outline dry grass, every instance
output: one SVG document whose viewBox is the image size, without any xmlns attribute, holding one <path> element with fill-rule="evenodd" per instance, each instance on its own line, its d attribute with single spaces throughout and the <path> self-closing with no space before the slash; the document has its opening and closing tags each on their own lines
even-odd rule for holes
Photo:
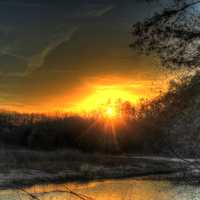
<svg viewBox="0 0 200 200">
<path fill-rule="evenodd" d="M 105 155 L 99 154 L 86 154 L 78 151 L 70 150 L 51 151 L 47 152 L 43 151 L 36 151 L 20 149 L 14 149 L 10 150 L 0 149 L 0 160 L 2 161 L 0 164 L 0 187 L 14 187 L 26 185 L 30 185 L 40 183 L 78 181 L 83 181 L 96 179 L 129 177 L 163 174 L 175 173 L 179 171 L 183 171 L 184 169 L 182 161 L 172 160 L 152 159 L 122 155 L 120 156 Z"/>
</svg>

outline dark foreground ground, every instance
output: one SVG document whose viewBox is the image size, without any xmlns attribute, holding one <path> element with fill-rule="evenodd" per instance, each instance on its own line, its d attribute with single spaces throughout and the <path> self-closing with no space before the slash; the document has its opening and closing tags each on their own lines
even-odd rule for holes
<svg viewBox="0 0 200 200">
<path fill-rule="evenodd" d="M 98 179 L 106 179 L 134 177 L 144 177 L 148 176 L 160 178 L 176 178 L 192 178 L 199 177 L 198 160 L 184 159 L 157 157 L 150 156 L 146 157 L 142 156 L 124 155 L 116 156 L 97 154 L 84 154 L 77 151 L 67 150 L 47 152 L 23 150 L 24 149 L 0 149 L 0 188 L 16 187 L 20 187 L 43 183 L 49 183 L 77 181 L 86 181 Z"/>
</svg>

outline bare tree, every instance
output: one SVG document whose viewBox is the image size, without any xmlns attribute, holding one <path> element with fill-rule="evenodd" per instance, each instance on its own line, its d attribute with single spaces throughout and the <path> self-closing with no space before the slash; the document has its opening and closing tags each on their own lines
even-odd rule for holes
<svg viewBox="0 0 200 200">
<path fill-rule="evenodd" d="M 147 19 L 142 22 L 139 22 L 133 25 L 131 32 L 133 36 L 133 40 L 130 46 L 148 55 L 151 54 L 159 57 L 163 66 L 172 67 L 172 68 L 177 67 L 185 66 L 190 67 L 198 67 L 200 63 L 200 0 L 173 0 L 173 5 L 166 7 L 159 13 L 155 13 L 152 17 Z M 160 1 L 158 0 L 144 0 L 150 3 L 154 1 Z"/>
<path fill-rule="evenodd" d="M 186 67 L 191 68 L 200 68 L 200 0 L 171 0 L 172 3 L 171 6 L 165 7 L 158 13 L 154 13 L 152 17 L 148 18 L 141 22 L 134 24 L 131 32 L 133 36 L 133 40 L 130 46 L 135 49 L 147 55 L 152 55 L 160 58 L 162 66 L 168 67 L 173 69 L 174 68 Z M 175 156 L 185 161 L 185 163 L 191 167 L 191 169 L 195 169 L 194 168 L 200 172 L 200 168 L 199 161 L 195 160 L 192 161 L 184 158 L 184 155 L 179 154 L 175 148 L 170 148 L 171 153 Z M 192 93 L 198 94 L 196 89 L 200 88 L 195 85 L 195 92 L 192 88 L 193 84 L 194 83 L 199 85 L 199 75 L 193 77 L 192 81 L 188 81 L 189 85 L 186 85 L 187 89 L 184 87 L 180 87 L 189 92 L 190 98 Z M 192 149 L 197 151 L 198 142 L 194 145 L 191 140 Z M 145 1 L 151 4 L 151 3 L 156 1 L 162 3 L 161 0 L 143 0 Z M 195 116 L 186 113 L 186 119 L 192 116 L 193 121 Z M 187 127 L 184 123 L 182 127 Z M 167 141 L 163 139 L 166 144 L 167 146 Z M 185 148 L 189 149 L 189 145 Z M 169 135 L 172 134 L 169 130 Z M 198 137 L 194 140 L 197 141 Z M 187 178 L 193 178 L 190 176 Z M 184 101 L 183 99 L 180 101 Z"/>
</svg>

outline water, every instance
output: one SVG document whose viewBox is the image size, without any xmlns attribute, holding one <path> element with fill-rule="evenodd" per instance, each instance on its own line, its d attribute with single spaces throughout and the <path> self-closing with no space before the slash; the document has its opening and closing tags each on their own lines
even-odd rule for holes
<svg viewBox="0 0 200 200">
<path fill-rule="evenodd" d="M 180 184 L 174 184 L 170 182 L 166 181 L 139 180 L 132 180 L 121 180 L 101 181 L 93 182 L 85 184 L 70 184 L 50 185 L 42 186 L 38 185 L 25 189 L 29 193 L 33 193 L 38 199 L 45 200 L 70 200 L 87 199 L 87 197 L 97 200 L 200 200 L 200 187 L 196 186 Z M 0 193 L 0 200 L 29 200 L 33 199 L 26 193 L 22 191 L 14 190 L 2 190 Z M 71 194 L 68 192 L 66 192 L 67 188 L 71 190 L 76 194 Z M 81 198 L 76 196 L 77 193 Z"/>
</svg>

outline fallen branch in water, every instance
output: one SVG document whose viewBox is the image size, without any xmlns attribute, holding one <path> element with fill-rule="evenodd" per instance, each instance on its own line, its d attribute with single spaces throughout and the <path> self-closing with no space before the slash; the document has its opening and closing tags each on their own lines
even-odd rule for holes
<svg viewBox="0 0 200 200">
<path fill-rule="evenodd" d="M 21 191 L 25 193 L 33 199 L 37 200 L 41 200 L 41 199 L 37 197 L 38 196 L 31 194 L 33 193 L 28 192 L 24 189 L 18 189 Z M 21 198 L 20 197 L 20 199 L 21 199 Z"/>
<path fill-rule="evenodd" d="M 81 199 L 82 200 L 96 200 L 94 199 L 93 198 L 83 194 L 77 193 L 73 191 L 66 185 L 63 186 L 68 190 L 66 191 L 73 195 Z"/>
<path fill-rule="evenodd" d="M 95 200 L 95 199 L 86 195 L 79 193 L 77 193 L 72 190 L 66 185 L 63 186 L 66 188 L 66 192 L 75 196 L 82 200 Z M 33 199 L 37 200 L 41 200 L 40 198 L 33 194 L 29 192 L 24 189 L 19 189 L 19 191 L 21 191 L 25 193 Z M 62 191 L 53 191 L 56 192 L 64 192 Z M 19 198 L 21 199 L 20 195 Z"/>
</svg>

